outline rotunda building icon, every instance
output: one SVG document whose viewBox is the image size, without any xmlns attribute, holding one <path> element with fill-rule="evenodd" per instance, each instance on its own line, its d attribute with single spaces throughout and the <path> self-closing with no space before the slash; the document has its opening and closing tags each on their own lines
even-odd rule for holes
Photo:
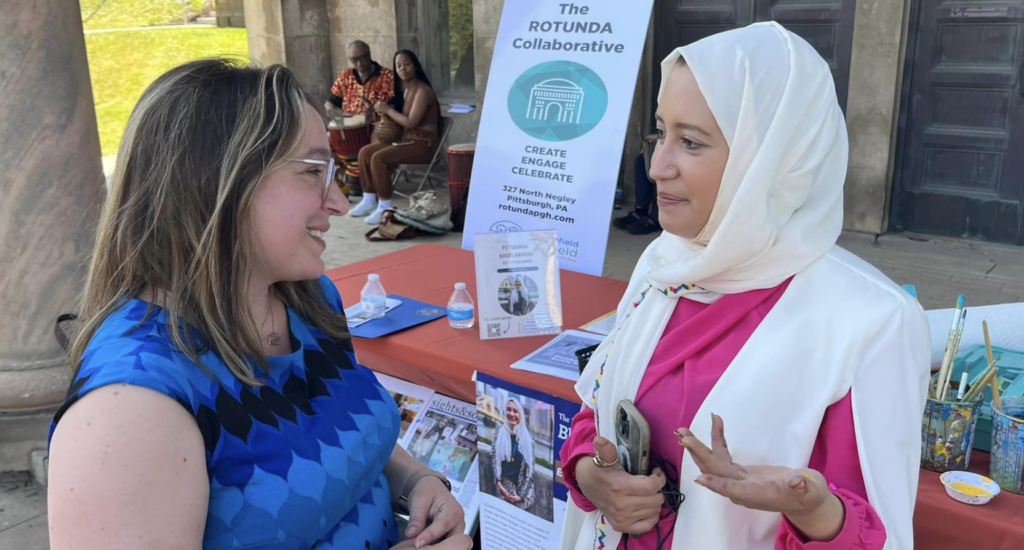
<svg viewBox="0 0 1024 550">
<path fill-rule="evenodd" d="M 527 119 L 573 124 L 579 124 L 585 93 L 581 87 L 566 79 L 555 78 L 546 80 L 533 86 L 531 90 L 526 116 Z"/>
</svg>

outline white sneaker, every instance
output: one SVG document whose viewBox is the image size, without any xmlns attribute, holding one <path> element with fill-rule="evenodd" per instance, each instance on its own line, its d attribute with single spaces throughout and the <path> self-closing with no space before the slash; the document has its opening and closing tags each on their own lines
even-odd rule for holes
<svg viewBox="0 0 1024 550">
<path fill-rule="evenodd" d="M 387 209 L 379 205 L 364 221 L 367 225 L 379 225 L 381 221 L 383 214 Z"/>
<path fill-rule="evenodd" d="M 365 198 L 356 205 L 356 206 L 349 211 L 349 215 L 353 217 L 363 217 L 371 214 L 378 208 L 378 204 L 376 200 L 368 199 Z"/>
</svg>

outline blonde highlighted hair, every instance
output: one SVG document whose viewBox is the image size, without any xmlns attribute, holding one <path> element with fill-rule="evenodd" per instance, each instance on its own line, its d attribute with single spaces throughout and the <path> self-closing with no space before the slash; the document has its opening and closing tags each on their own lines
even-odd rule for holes
<svg viewBox="0 0 1024 550">
<path fill-rule="evenodd" d="M 172 345 L 199 365 L 202 353 L 213 350 L 241 382 L 259 386 L 255 367 L 267 368 L 258 327 L 248 308 L 246 276 L 259 261 L 251 228 L 252 199 L 262 177 L 282 164 L 300 145 L 306 124 L 305 105 L 315 105 L 288 70 L 277 64 L 263 69 L 237 61 L 218 58 L 191 62 L 168 71 L 146 89 L 131 115 L 120 146 L 117 165 L 99 223 L 94 251 L 79 312 L 78 326 L 69 350 L 70 364 L 77 365 L 100 325 L 127 300 L 145 292 L 159 297 L 158 304 L 167 312 Z M 301 316 L 334 340 L 349 339 L 345 318 L 328 305 L 318 280 L 276 283 L 272 291 Z"/>
</svg>

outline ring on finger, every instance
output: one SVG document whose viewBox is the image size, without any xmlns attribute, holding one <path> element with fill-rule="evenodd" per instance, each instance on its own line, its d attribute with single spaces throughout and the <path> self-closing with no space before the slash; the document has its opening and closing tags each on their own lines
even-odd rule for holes
<svg viewBox="0 0 1024 550">
<path fill-rule="evenodd" d="M 618 458 L 617 454 L 615 460 L 611 462 L 607 462 L 601 458 L 599 453 L 595 449 L 595 454 L 592 458 L 594 464 L 600 467 L 604 468 L 613 466 L 618 463 Z"/>
</svg>

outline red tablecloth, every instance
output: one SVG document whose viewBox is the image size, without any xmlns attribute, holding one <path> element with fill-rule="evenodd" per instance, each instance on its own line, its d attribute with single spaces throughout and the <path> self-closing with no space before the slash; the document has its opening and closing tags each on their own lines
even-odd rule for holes
<svg viewBox="0 0 1024 550">
<path fill-rule="evenodd" d="M 579 402 L 571 382 L 543 375 L 510 369 L 510 365 L 541 346 L 554 337 L 537 337 L 484 341 L 480 341 L 478 328 L 460 330 L 451 328 L 444 318 L 387 337 L 369 340 L 354 339 L 360 362 L 375 370 L 430 387 L 442 393 L 475 403 L 475 386 L 471 379 L 473 372 L 478 370 L 524 386 L 541 389 L 551 394 Z M 453 247 L 429 244 L 417 246 L 332 270 L 327 273 L 338 287 L 345 304 L 356 304 L 368 273 L 378 273 L 387 293 L 405 296 L 439 306 L 446 306 L 456 282 L 465 282 L 471 295 L 477 299 L 474 259 L 473 253 Z M 561 270 L 561 279 L 564 328 L 576 328 L 614 310 L 627 285 L 623 282 Z"/>
<path fill-rule="evenodd" d="M 552 338 L 537 337 L 481 342 L 476 326 L 470 330 L 452 330 L 444 318 L 383 338 L 370 340 L 354 339 L 359 361 L 372 369 L 399 377 L 466 401 L 475 402 L 475 388 L 470 376 L 476 370 L 525 386 L 578 402 L 571 382 L 547 376 L 511 369 L 508 365 L 522 358 Z M 915 548 L 923 550 L 1021 550 L 1024 546 L 1024 497 L 1005 492 L 984 507 L 972 507 L 949 498 L 935 473 L 922 470 L 914 520 Z M 472 253 L 456 248 L 438 245 L 421 245 L 328 271 L 328 275 L 337 285 L 346 304 L 356 304 L 368 273 L 379 273 L 387 291 L 444 307 L 456 282 L 465 282 L 472 296 L 476 296 L 475 273 Z M 613 310 L 625 289 L 626 283 L 562 270 L 561 275 L 565 328 L 577 328 Z M 971 456 L 971 470 L 987 475 L 989 457 L 988 453 L 976 452 Z"/>
<path fill-rule="evenodd" d="M 914 518 L 915 548 L 923 550 L 1021 550 L 1024 546 L 1024 496 L 1003 491 L 986 506 L 976 507 L 961 503 L 949 497 L 939 480 L 939 474 L 922 469 Z M 990 454 L 973 450 L 970 461 L 970 471 L 988 476 Z"/>
</svg>

